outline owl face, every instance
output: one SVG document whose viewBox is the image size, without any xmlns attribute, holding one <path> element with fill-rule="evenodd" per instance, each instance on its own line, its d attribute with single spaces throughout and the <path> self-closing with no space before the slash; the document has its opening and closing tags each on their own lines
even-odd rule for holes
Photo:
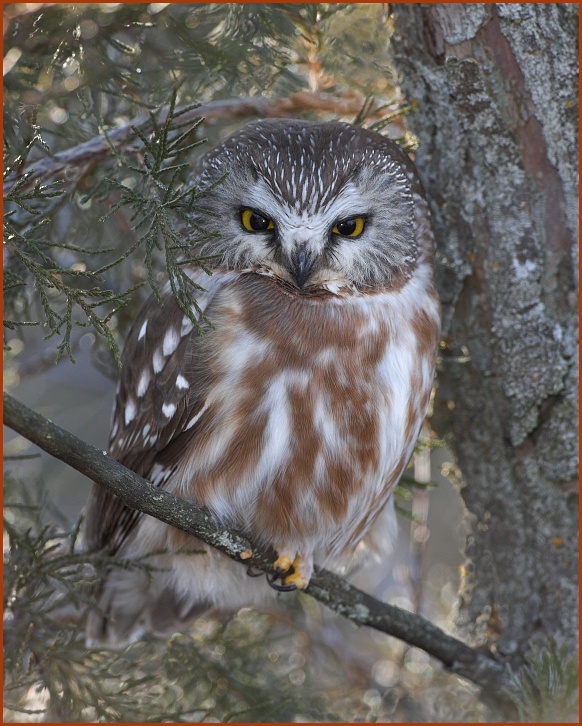
<svg viewBox="0 0 582 726">
<path fill-rule="evenodd" d="M 213 236 L 200 250 L 204 255 L 216 255 L 220 266 L 236 270 L 250 269 L 279 279 L 300 291 L 311 292 L 318 289 L 387 287 L 410 275 L 417 258 L 417 243 L 415 238 L 413 196 L 406 155 L 396 145 L 377 133 L 336 122 L 316 123 L 288 120 L 269 120 L 248 125 L 228 138 L 202 159 L 196 185 L 203 190 L 199 205 L 205 212 L 195 221 Z"/>
</svg>

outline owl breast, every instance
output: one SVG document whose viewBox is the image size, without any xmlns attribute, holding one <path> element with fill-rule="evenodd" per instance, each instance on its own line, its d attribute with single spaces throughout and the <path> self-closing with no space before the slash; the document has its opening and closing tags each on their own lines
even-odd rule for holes
<svg viewBox="0 0 582 726">
<path fill-rule="evenodd" d="M 204 408 L 191 421 L 192 442 L 167 486 L 177 494 L 205 506 L 223 523 L 251 532 L 256 539 L 278 548 L 298 547 L 324 559 L 356 546 L 381 510 L 410 457 L 423 420 L 430 393 L 438 331 L 438 303 L 434 297 L 416 296 L 432 304 L 422 310 L 415 303 L 415 286 L 422 285 L 421 277 L 398 290 L 363 295 L 358 293 L 305 295 L 285 289 L 279 282 L 255 273 L 243 275 L 221 287 L 207 313 L 215 328 L 205 335 L 188 376 L 196 377 L 198 365 L 207 378 Z"/>
</svg>

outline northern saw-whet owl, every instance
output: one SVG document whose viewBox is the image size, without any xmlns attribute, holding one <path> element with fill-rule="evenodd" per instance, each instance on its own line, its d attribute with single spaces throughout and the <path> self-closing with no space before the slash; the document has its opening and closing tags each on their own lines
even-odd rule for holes
<svg viewBox="0 0 582 726">
<path fill-rule="evenodd" d="M 112 422 L 110 455 L 151 482 L 206 509 L 224 526 L 247 532 L 253 542 L 272 546 L 279 555 L 273 567 L 284 589 L 306 588 L 314 567 L 352 554 L 383 509 L 413 452 L 429 402 L 440 327 L 440 308 L 433 282 L 434 245 L 427 202 L 412 162 L 401 148 L 378 133 L 345 123 L 266 120 L 249 124 L 226 139 L 202 158 L 191 181 L 201 190 L 197 203 L 205 211 L 194 221 L 211 235 L 193 254 L 210 255 L 211 277 L 194 265 L 188 274 L 203 288 L 196 300 L 211 324 L 201 335 L 173 298 L 169 284 L 162 290 L 162 306 L 153 296 L 141 310 L 128 336 Z M 94 484 L 86 510 L 86 539 L 89 550 L 103 549 L 127 559 L 142 558 L 155 569 L 113 567 L 104 577 L 88 625 L 89 642 L 117 645 L 147 630 L 171 633 L 207 607 L 231 609 L 264 604 L 277 594 L 265 579 L 250 580 L 242 566 L 181 531 L 129 508 L 105 489 Z"/>
</svg>

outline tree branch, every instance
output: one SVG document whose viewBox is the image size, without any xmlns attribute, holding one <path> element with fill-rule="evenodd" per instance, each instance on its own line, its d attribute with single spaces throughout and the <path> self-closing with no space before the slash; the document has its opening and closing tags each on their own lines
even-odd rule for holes
<svg viewBox="0 0 582 726">
<path fill-rule="evenodd" d="M 272 569 L 275 553 L 257 549 L 248 538 L 239 533 L 225 530 L 216 524 L 209 515 L 194 505 L 158 488 L 98 450 L 4 393 L 4 423 L 11 428 L 53 456 L 63 461 L 118 496 L 130 507 L 141 511 L 182 530 L 218 549 L 230 558 L 267 571 Z M 422 617 L 377 600 L 353 586 L 337 575 L 317 567 L 305 592 L 358 625 L 365 625 L 402 640 L 411 645 L 420 648 L 440 661 L 450 670 L 495 693 L 497 698 L 502 699 L 501 689 L 511 691 L 514 687 L 507 665 L 490 653 L 477 650 L 448 635 Z"/>
<path fill-rule="evenodd" d="M 24 192 L 32 190 L 37 182 L 43 184 L 56 178 L 69 185 L 74 184 L 96 164 L 111 154 L 111 146 L 126 153 L 141 147 L 142 143 L 135 133 L 135 128 L 145 134 L 151 126 L 151 113 L 145 113 L 123 126 L 110 131 L 107 136 L 101 135 L 47 158 L 27 162 L 15 173 L 9 175 L 4 182 L 4 195 L 8 194 L 25 174 L 29 175 L 19 191 Z M 180 122 L 192 122 L 202 117 L 207 121 L 222 119 L 253 117 L 270 118 L 285 118 L 303 112 L 319 110 L 342 115 L 356 115 L 361 109 L 363 102 L 359 99 L 341 100 L 325 95 L 302 91 L 291 95 L 288 99 L 271 100 L 263 97 L 216 100 L 190 110 L 180 115 Z M 166 121 L 168 109 L 155 113 L 156 122 L 161 125 Z M 369 116 L 375 116 L 374 111 Z"/>
</svg>

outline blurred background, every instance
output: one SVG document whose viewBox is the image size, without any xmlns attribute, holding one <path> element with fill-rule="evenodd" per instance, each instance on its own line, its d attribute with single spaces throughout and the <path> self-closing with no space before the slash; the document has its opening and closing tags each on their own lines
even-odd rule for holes
<svg viewBox="0 0 582 726">
<path fill-rule="evenodd" d="M 414 152 L 416 141 L 407 130 L 406 115 L 414 111 L 413 99 L 402 99 L 390 61 L 391 19 L 384 4 L 237 5 L 231 4 L 64 4 L 16 3 L 4 5 L 5 259 L 5 391 L 89 443 L 106 450 L 118 368 L 115 358 L 135 314 L 164 270 L 164 238 L 149 251 L 135 228 L 138 212 L 126 201 L 128 188 L 150 205 L 152 179 L 143 173 L 143 157 L 126 135 L 113 135 L 170 104 L 174 88 L 176 108 L 206 105 L 206 122 L 191 132 L 198 145 L 178 160 L 192 162 L 222 137 L 258 115 L 345 120 L 380 130 Z M 472 686 L 446 673 L 426 653 L 372 630 L 358 629 L 305 595 L 283 597 L 276 612 L 208 613 L 195 622 L 191 632 L 163 642 L 149 636 L 119 653 L 86 650 L 78 617 L 63 618 L 62 605 L 85 577 L 82 561 L 72 553 L 71 536 L 88 494 L 90 482 L 64 464 L 38 451 L 10 430 L 5 430 L 6 676 L 5 721 L 39 721 L 474 721 L 486 718 Z M 392 553 L 379 559 L 370 555 L 348 574 L 350 581 L 378 598 L 418 613 L 450 632 L 465 536 L 459 474 L 446 449 L 430 432 L 430 421 L 396 498 L 400 531 Z M 106 134 L 116 151 L 79 153 L 79 145 Z M 32 169 L 45 169 L 41 189 L 22 179 Z M 57 174 L 51 174 L 56 154 L 66 154 Z M 71 555 L 55 564 L 54 553 Z"/>
</svg>

